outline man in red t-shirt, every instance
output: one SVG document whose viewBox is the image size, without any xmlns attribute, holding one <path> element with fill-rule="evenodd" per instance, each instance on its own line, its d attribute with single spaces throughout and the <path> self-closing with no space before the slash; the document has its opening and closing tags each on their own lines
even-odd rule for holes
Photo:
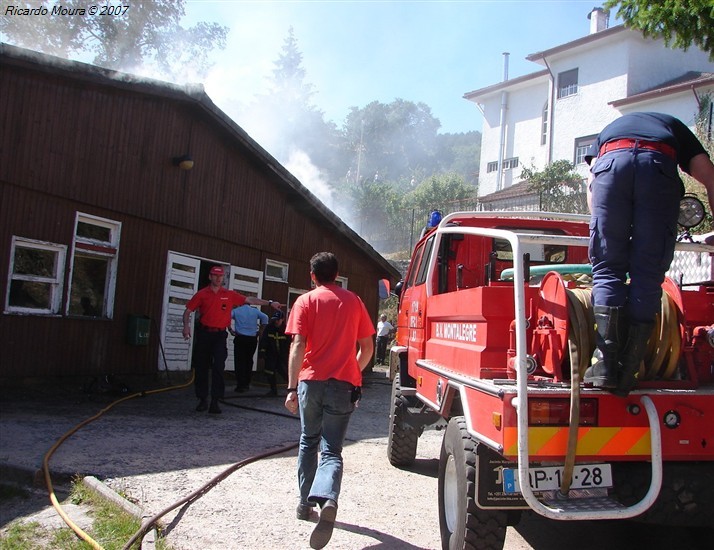
<svg viewBox="0 0 714 550">
<path fill-rule="evenodd" d="M 308 519 L 312 507 L 317 503 L 321 507 L 320 518 L 311 535 L 310 544 L 312 548 L 323 548 L 330 540 L 335 520 L 343 470 L 342 448 L 350 416 L 361 393 L 362 373 L 372 357 L 375 329 L 362 301 L 358 296 L 334 283 L 338 273 L 338 260 L 331 252 L 320 252 L 310 259 L 311 278 L 316 288 L 298 298 L 291 310 L 285 332 L 293 336 L 289 358 L 289 378 L 285 407 L 294 414 L 300 409 L 301 433 L 298 460 L 298 474 L 300 501 L 297 510 L 297 519 Z M 318 465 L 318 449 L 322 445 Z"/>
<path fill-rule="evenodd" d="M 222 266 L 213 266 L 209 273 L 210 284 L 200 290 L 187 302 L 183 317 L 183 337 L 187 340 L 191 338 L 190 318 L 192 311 L 198 311 L 199 315 L 195 344 L 195 390 L 199 403 L 196 410 L 201 411 L 208 409 L 209 413 L 221 414 L 217 401 L 224 397 L 225 386 L 223 376 L 227 354 L 227 328 L 230 324 L 233 307 L 247 303 L 253 305 L 268 305 L 279 311 L 281 306 L 278 302 L 250 296 L 244 296 L 223 286 L 224 272 Z M 211 400 L 209 408 L 208 401 L 209 390 L 208 379 L 209 369 L 212 373 L 211 380 Z"/>
</svg>

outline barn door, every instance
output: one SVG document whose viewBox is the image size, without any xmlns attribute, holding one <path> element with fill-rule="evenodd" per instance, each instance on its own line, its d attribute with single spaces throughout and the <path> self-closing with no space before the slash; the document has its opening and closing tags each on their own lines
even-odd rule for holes
<svg viewBox="0 0 714 550">
<path fill-rule="evenodd" d="M 246 296 L 253 296 L 262 298 L 262 294 L 263 272 L 235 266 L 231 266 L 228 281 L 228 289 L 236 291 Z M 228 341 L 228 356 L 226 362 L 226 370 L 235 370 L 233 343 L 233 339 L 229 334 Z M 256 361 L 257 349 L 254 358 L 254 366 Z"/>
<path fill-rule="evenodd" d="M 169 252 L 164 296 L 161 329 L 161 341 L 163 349 L 163 354 L 159 353 L 159 371 L 167 367 L 170 370 L 190 370 L 190 361 L 193 339 L 186 342 L 183 338 L 183 314 L 185 310 L 185 305 L 198 289 L 200 268 L 200 259 Z"/>
</svg>

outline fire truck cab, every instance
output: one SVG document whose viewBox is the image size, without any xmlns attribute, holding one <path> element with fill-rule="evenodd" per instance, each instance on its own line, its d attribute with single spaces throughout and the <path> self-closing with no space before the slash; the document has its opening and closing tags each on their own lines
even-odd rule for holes
<svg viewBox="0 0 714 550">
<path fill-rule="evenodd" d="M 553 520 L 636 519 L 682 525 L 714 525 L 714 281 L 678 282 L 668 278 L 663 282 L 662 305 L 640 369 L 637 388 L 624 398 L 581 383 L 596 343 L 591 301 L 591 271 L 587 251 L 589 229 L 587 216 L 533 212 L 461 212 L 448 215 L 420 239 L 415 248 L 400 293 L 396 343 L 390 351 L 390 374 L 393 379 L 387 459 L 395 466 L 406 467 L 414 462 L 419 437 L 427 425 L 447 422 L 439 461 L 438 496 L 442 548 L 503 548 L 507 525 L 518 523 L 521 510 L 530 509 Z M 691 242 L 677 244 L 678 250 L 705 256 L 714 252 L 714 247 Z"/>
</svg>

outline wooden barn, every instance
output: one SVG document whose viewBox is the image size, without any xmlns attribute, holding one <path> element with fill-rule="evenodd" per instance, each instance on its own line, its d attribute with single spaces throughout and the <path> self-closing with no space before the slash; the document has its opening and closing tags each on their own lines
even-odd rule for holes
<svg viewBox="0 0 714 550">
<path fill-rule="evenodd" d="M 181 318 L 187 298 L 208 282 L 208 270 L 217 263 L 227 268 L 227 286 L 242 293 L 289 303 L 310 288 L 309 259 L 314 253 L 329 249 L 340 259 L 340 283 L 361 296 L 376 323 L 381 278 L 394 282 L 400 273 L 326 207 L 246 133 L 215 106 L 200 86 L 179 86 L 137 77 L 0 44 L 0 287 L 2 294 L 0 380 L 65 376 L 149 375 L 166 370 L 189 370 L 192 342 L 181 337 Z"/>
</svg>

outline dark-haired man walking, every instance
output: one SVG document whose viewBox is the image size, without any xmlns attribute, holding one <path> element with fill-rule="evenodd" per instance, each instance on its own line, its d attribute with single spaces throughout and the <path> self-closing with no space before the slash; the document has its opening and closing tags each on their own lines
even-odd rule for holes
<svg viewBox="0 0 714 550">
<path fill-rule="evenodd" d="M 338 260 L 331 252 L 320 252 L 310 259 L 310 276 L 316 287 L 297 299 L 289 315 L 285 333 L 293 335 L 289 359 L 289 378 L 285 407 L 294 414 L 300 409 L 301 421 L 301 433 L 298 457 L 298 476 L 300 500 L 297 510 L 297 519 L 308 519 L 311 508 L 318 504 L 320 508 L 320 518 L 312 533 L 310 540 L 311 548 L 321 549 L 329 542 L 334 527 L 343 471 L 342 449 L 350 417 L 361 394 L 362 372 L 369 363 L 374 349 L 373 338 L 375 331 L 369 315 L 359 296 L 334 283 L 338 273 Z"/>
</svg>

